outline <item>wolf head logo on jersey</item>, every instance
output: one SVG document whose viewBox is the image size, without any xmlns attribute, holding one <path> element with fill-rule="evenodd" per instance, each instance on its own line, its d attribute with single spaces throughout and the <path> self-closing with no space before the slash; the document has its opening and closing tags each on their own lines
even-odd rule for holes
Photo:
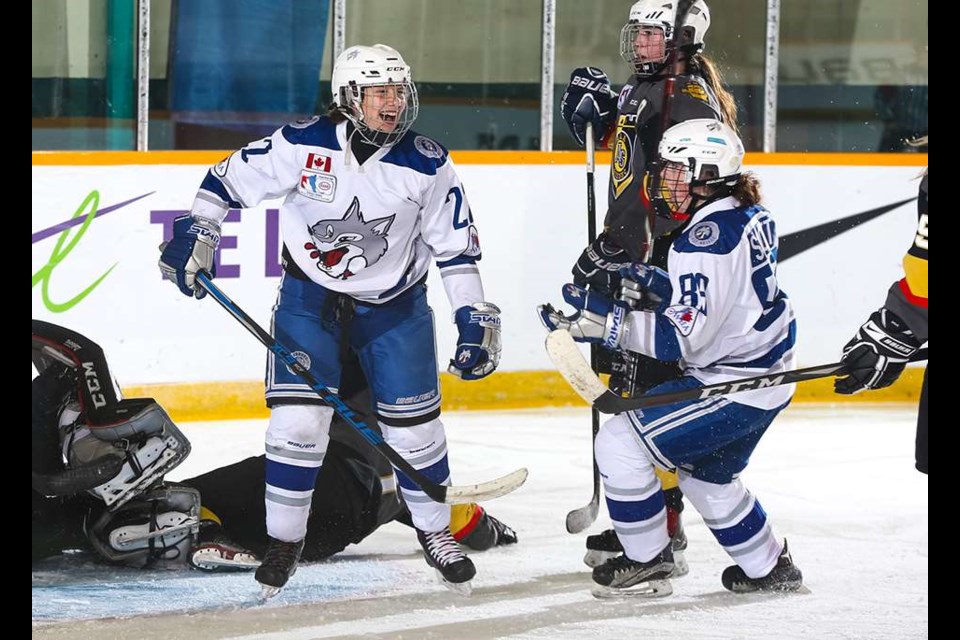
<svg viewBox="0 0 960 640">
<path fill-rule="evenodd" d="M 307 229 L 316 242 L 305 243 L 304 248 L 310 251 L 310 257 L 316 260 L 318 268 L 330 277 L 338 279 L 347 279 L 361 270 L 374 264 L 383 256 L 389 246 L 386 236 L 396 214 L 366 222 L 361 211 L 358 198 L 354 198 L 342 219 L 322 219 Z"/>
</svg>

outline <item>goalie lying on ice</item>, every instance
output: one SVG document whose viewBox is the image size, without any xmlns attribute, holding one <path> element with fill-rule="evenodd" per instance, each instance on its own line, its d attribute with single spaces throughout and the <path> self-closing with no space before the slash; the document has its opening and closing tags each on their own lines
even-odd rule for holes
<svg viewBox="0 0 960 640">
<path fill-rule="evenodd" d="M 32 381 L 32 558 L 34 562 L 73 549 L 88 550 L 107 562 L 139 567 L 185 562 L 204 570 L 242 570 L 256 567 L 268 543 L 264 513 L 264 456 L 251 457 L 178 483 L 166 482 L 164 476 L 190 454 L 190 442 L 153 399 L 122 399 L 99 345 L 80 334 L 54 324 L 33 320 L 33 363 L 39 374 Z M 365 538 L 384 523 L 394 520 L 409 524 L 409 514 L 392 485 L 392 470 L 382 468 L 380 457 L 363 441 L 350 439 L 351 429 L 334 429 L 329 451 L 315 490 L 303 559 L 308 561 L 324 559 Z M 474 504 L 453 506 L 452 531 L 458 540 L 475 551 L 516 542 L 515 532 Z M 368 388 L 352 368 L 343 388 L 360 413 L 369 403 Z"/>
</svg>

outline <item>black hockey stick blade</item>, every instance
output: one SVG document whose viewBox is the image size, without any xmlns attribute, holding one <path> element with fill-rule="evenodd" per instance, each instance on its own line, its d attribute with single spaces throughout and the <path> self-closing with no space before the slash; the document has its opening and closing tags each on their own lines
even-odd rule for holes
<svg viewBox="0 0 960 640">
<path fill-rule="evenodd" d="M 845 364 L 834 363 L 763 376 L 742 379 L 674 392 L 629 398 L 623 398 L 610 391 L 594 373 L 583 357 L 569 332 L 562 330 L 556 330 L 547 335 L 546 348 L 553 362 L 570 386 L 583 398 L 602 413 L 615 414 L 648 407 L 665 405 L 683 401 L 701 399 L 844 374 Z M 909 361 L 913 362 L 927 360 L 927 348 L 917 352 Z"/>
<path fill-rule="evenodd" d="M 206 272 L 197 274 L 196 282 L 230 314 L 244 326 L 265 346 L 298 375 L 319 395 L 322 400 L 355 429 L 395 467 L 404 473 L 424 491 L 435 502 L 450 504 L 464 504 L 503 496 L 519 488 L 526 480 L 528 473 L 527 468 L 522 468 L 495 480 L 472 485 L 458 486 L 445 486 L 433 482 L 407 462 L 397 451 L 387 444 L 380 433 L 366 425 L 359 416 L 340 398 L 317 380 L 296 358 L 288 348 L 278 342 L 230 299 L 212 282 Z"/>
</svg>

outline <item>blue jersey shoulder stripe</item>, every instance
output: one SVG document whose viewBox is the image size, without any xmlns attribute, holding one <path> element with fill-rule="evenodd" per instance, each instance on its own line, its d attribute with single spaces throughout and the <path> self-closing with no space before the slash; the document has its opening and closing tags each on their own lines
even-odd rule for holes
<svg viewBox="0 0 960 640">
<path fill-rule="evenodd" d="M 324 148 L 334 150 L 342 150 L 336 134 L 336 125 L 326 116 L 322 116 L 307 126 L 302 126 L 287 124 L 281 130 L 283 137 L 293 145 L 304 145 Z"/>
<path fill-rule="evenodd" d="M 426 175 L 436 175 L 439 168 L 445 164 L 448 154 L 448 150 L 437 142 L 410 129 L 388 152 L 380 161 L 408 168 Z"/>
<path fill-rule="evenodd" d="M 747 224 L 755 215 L 766 210 L 758 205 L 749 206 L 717 211 L 708 215 L 703 219 L 689 226 L 676 240 L 672 248 L 680 253 L 695 253 L 700 252 L 721 255 L 729 253 L 739 244 Z"/>
</svg>

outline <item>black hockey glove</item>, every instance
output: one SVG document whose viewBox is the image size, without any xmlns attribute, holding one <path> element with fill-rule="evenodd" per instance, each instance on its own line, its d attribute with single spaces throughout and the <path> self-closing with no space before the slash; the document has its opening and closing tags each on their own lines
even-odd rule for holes
<svg viewBox="0 0 960 640">
<path fill-rule="evenodd" d="M 592 121 L 595 141 L 600 142 L 617 116 L 617 95 L 611 92 L 609 78 L 601 69 L 590 67 L 582 67 L 574 70 L 571 74 L 570 81 L 561 101 L 560 115 L 567 124 L 572 136 L 581 147 L 586 144 L 586 124 Z"/>
<path fill-rule="evenodd" d="M 902 320 L 886 308 L 882 308 L 872 314 L 867 322 L 862 325 L 857 333 L 844 348 L 842 361 L 847 367 L 849 375 L 837 378 L 834 383 L 835 392 L 841 394 L 853 394 L 868 389 L 877 389 L 889 386 L 900 376 L 908 360 L 921 347 L 920 343 Z"/>
<path fill-rule="evenodd" d="M 601 233 L 589 246 L 585 248 L 572 269 L 574 284 L 583 287 L 590 286 L 591 290 L 611 297 L 618 294 L 621 282 L 620 268 L 630 267 L 631 261 L 627 253 L 621 248 L 605 233 Z"/>
</svg>

